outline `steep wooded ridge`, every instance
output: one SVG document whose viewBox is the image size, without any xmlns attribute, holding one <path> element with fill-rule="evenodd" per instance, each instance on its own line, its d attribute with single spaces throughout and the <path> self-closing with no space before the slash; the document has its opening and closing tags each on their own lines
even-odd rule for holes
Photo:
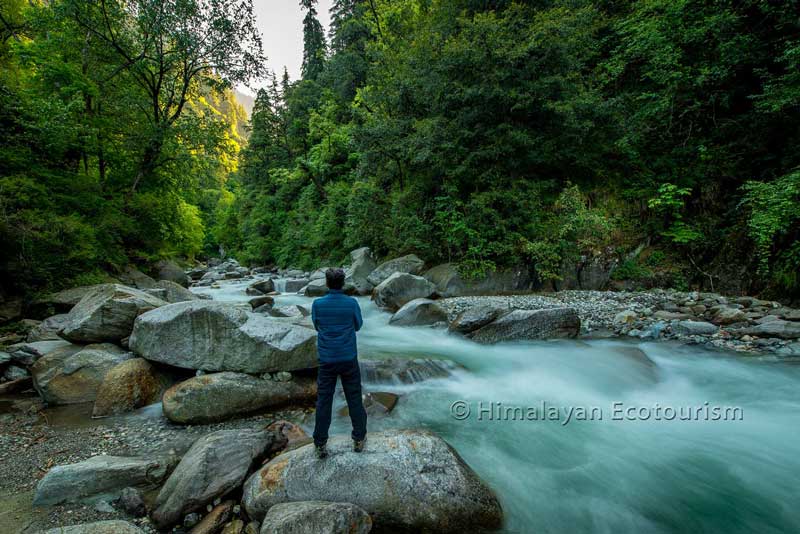
<svg viewBox="0 0 800 534">
<path fill-rule="evenodd" d="M 671 287 L 754 293 L 792 301 L 800 295 L 800 152 L 800 27 L 793 2 L 713 2 L 654 0 L 645 2 L 458 0 L 335 0 L 328 35 L 318 21 L 315 0 L 305 0 L 303 74 L 299 81 L 269 75 L 254 104 L 248 144 L 239 154 L 242 132 L 233 123 L 239 112 L 213 103 L 209 95 L 221 86 L 244 82 L 266 70 L 249 2 L 206 2 L 226 9 L 189 12 L 183 3 L 60 0 L 41 7 L 14 0 L 4 3 L 0 52 L 0 162 L 2 282 L 9 293 L 80 283 L 133 262 L 215 253 L 219 244 L 247 264 L 311 267 L 342 263 L 349 250 L 368 245 L 380 258 L 415 253 L 433 263 L 456 262 L 465 277 L 521 265 L 532 271 L 541 288 Z M 213 24 L 212 15 L 234 24 Z M 199 113 L 204 106 L 222 113 Z"/>
</svg>

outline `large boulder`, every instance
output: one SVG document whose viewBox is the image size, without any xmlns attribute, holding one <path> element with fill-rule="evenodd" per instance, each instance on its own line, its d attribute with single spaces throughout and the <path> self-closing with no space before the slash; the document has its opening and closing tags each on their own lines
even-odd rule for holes
<svg viewBox="0 0 800 534">
<path fill-rule="evenodd" d="M 311 279 L 309 283 L 303 288 L 298 292 L 307 297 L 317 297 L 326 295 L 328 291 L 325 278 Z"/>
<path fill-rule="evenodd" d="M 68 319 L 68 314 L 58 314 L 46 318 L 40 323 L 32 328 L 27 334 L 26 341 L 30 343 L 32 342 L 47 341 L 61 340 L 60 336 L 58 336 L 58 332 L 62 330 L 66 324 Z"/>
<path fill-rule="evenodd" d="M 71 404 L 95 401 L 98 391 L 108 372 L 123 361 L 130 358 L 131 354 L 112 344 L 87 345 L 76 352 L 73 347 L 66 347 L 52 352 L 39 359 L 31 368 L 33 379 L 33 385 L 44 401 L 51 404 Z"/>
<path fill-rule="evenodd" d="M 373 285 L 367 279 L 377 265 L 372 255 L 371 250 L 367 247 L 363 247 L 350 252 L 351 263 L 349 267 L 345 269 L 345 284 L 344 288 L 345 292 L 352 294 L 367 295 L 372 291 Z"/>
<path fill-rule="evenodd" d="M 39 534 L 144 534 L 144 531 L 129 522 L 120 520 L 108 520 L 90 523 L 67 526 L 58 527 L 44 531 L 40 531 Z"/>
<path fill-rule="evenodd" d="M 367 279 L 373 286 L 377 286 L 391 275 L 397 272 L 417 275 L 421 273 L 424 267 L 424 261 L 415 255 L 411 254 L 384 262 L 377 266 L 370 274 Z"/>
<path fill-rule="evenodd" d="M 551 308 L 553 309 L 529 310 L 515 310 L 472 332 L 469 336 L 475 341 L 481 343 L 494 343 L 508 341 L 559 338 L 574 338 L 579 334 L 581 322 L 576 310 L 572 308 Z"/>
<path fill-rule="evenodd" d="M 26 366 L 31 366 L 38 360 L 45 355 L 57 350 L 71 347 L 74 353 L 80 350 L 80 346 L 71 343 L 60 338 L 56 340 L 50 340 L 22 343 L 11 345 L 6 350 L 10 355 L 13 362 Z"/>
<path fill-rule="evenodd" d="M 156 278 L 160 281 L 170 281 L 184 287 L 188 287 L 191 278 L 185 273 L 183 269 L 171 260 L 161 260 L 155 264 Z"/>
<path fill-rule="evenodd" d="M 166 391 L 163 396 L 163 407 L 164 415 L 173 422 L 184 424 L 208 423 L 227 419 L 268 408 L 313 402 L 316 396 L 316 382 L 310 378 L 297 377 L 290 381 L 282 382 L 262 379 L 241 373 L 223 372 L 195 377 L 175 385 Z"/>
<path fill-rule="evenodd" d="M 268 510 L 261 527 L 261 534 L 367 534 L 372 529 L 372 519 L 364 510 L 350 503 L 315 501 L 279 503 Z"/>
<path fill-rule="evenodd" d="M 449 331 L 464 334 L 472 332 L 490 323 L 504 313 L 509 311 L 491 304 L 485 303 L 471 306 L 460 313 L 456 316 L 449 326 Z"/>
<path fill-rule="evenodd" d="M 87 293 L 69 313 L 65 325 L 59 334 L 69 341 L 84 343 L 105 342 L 103 341 L 117 342 L 131 334 L 136 317 L 146 311 L 163 306 L 166 302 L 142 291 L 117 284 L 104 284 Z"/>
<path fill-rule="evenodd" d="M 267 430 L 243 429 L 217 431 L 206 435 L 197 440 L 181 460 L 160 491 L 155 501 L 152 519 L 159 528 L 167 528 L 181 521 L 185 515 L 205 508 L 209 504 L 240 486 L 255 463 L 269 450 L 273 447 L 275 441 L 285 439 Z"/>
<path fill-rule="evenodd" d="M 424 298 L 412 300 L 401 307 L 390 319 L 390 324 L 397 326 L 414 326 L 429 325 L 447 321 L 447 313 L 438 303 L 432 300 Z"/>
<path fill-rule="evenodd" d="M 779 319 L 771 321 L 765 322 L 739 331 L 742 333 L 762 337 L 775 337 L 785 339 L 796 339 L 800 338 L 800 322 L 788 321 Z"/>
<path fill-rule="evenodd" d="M 149 489 L 161 484 L 175 465 L 176 459 L 171 456 L 152 458 L 108 456 L 99 455 L 77 463 L 57 466 L 49 470 L 37 485 L 33 502 L 34 506 L 47 506 L 70 502 L 90 502 L 102 499 L 111 500 L 118 498 L 124 488 L 132 487 Z"/>
<path fill-rule="evenodd" d="M 93 409 L 93 417 L 100 417 L 129 412 L 141 407 L 159 402 L 164 391 L 169 387 L 171 380 L 169 376 L 157 369 L 149 362 L 141 358 L 131 358 L 116 365 L 108 371 L 98 389 Z"/>
<path fill-rule="evenodd" d="M 163 290 L 164 294 L 163 300 L 169 303 L 181 302 L 195 300 L 200 300 L 200 297 L 190 291 L 183 286 L 173 281 L 167 280 L 159 280 L 157 283 L 157 288 Z"/>
<path fill-rule="evenodd" d="M 456 265 L 451 263 L 437 265 L 425 272 L 423 276 L 434 284 L 439 295 L 446 297 L 473 295 L 511 294 L 534 289 L 534 278 L 528 269 L 524 267 L 493 271 L 476 278 L 464 278 L 459 272 Z"/>
<path fill-rule="evenodd" d="M 157 287 L 156 280 L 140 271 L 132 266 L 127 266 L 122 272 L 117 275 L 117 277 L 124 285 L 142 290 L 147 289 L 153 289 Z"/>
<path fill-rule="evenodd" d="M 746 321 L 747 317 L 746 313 L 741 309 L 725 306 L 720 306 L 713 311 L 713 316 L 712 320 L 715 324 L 726 325 Z"/>
<path fill-rule="evenodd" d="M 288 278 L 286 279 L 281 279 L 277 281 L 276 289 L 283 293 L 296 293 L 306 287 L 310 281 L 308 278 Z"/>
<path fill-rule="evenodd" d="M 147 359 L 183 368 L 211 371 L 230 371 L 256 373 L 296 370 L 317 367 L 316 332 L 308 328 L 274 320 L 234 304 L 201 300 L 167 305 L 142 315 L 136 321 L 128 344 L 137 354 Z"/>
<path fill-rule="evenodd" d="M 425 278 L 405 273 L 394 273 L 380 284 L 373 291 L 373 299 L 379 307 L 392 311 L 396 311 L 407 303 L 415 299 L 422 298 L 428 298 L 434 295 L 436 292 L 435 286 Z"/>
<path fill-rule="evenodd" d="M 381 528 L 399 528 L 420 531 L 458 532 L 497 528 L 502 524 L 503 512 L 493 492 L 443 439 L 427 431 L 395 430 L 369 434 L 366 452 L 358 454 L 352 451 L 350 436 L 336 436 L 328 441 L 329 457 L 321 463 L 317 458 L 312 444 L 283 453 L 275 458 L 248 479 L 244 486 L 242 502 L 249 516 L 262 521 L 271 507 L 281 503 L 299 501 L 349 502 L 363 508 Z"/>
<path fill-rule="evenodd" d="M 33 301 L 33 306 L 37 308 L 46 309 L 50 308 L 59 313 L 65 313 L 70 311 L 84 296 L 103 284 L 82 286 L 62 290 L 39 298 Z"/>
<path fill-rule="evenodd" d="M 246 289 L 251 289 L 258 292 L 262 294 L 266 294 L 275 291 L 275 286 L 273 280 L 268 278 L 253 283 Z"/>
<path fill-rule="evenodd" d="M 384 359 L 359 359 L 360 372 L 364 383 L 385 384 L 410 384 L 432 379 L 449 378 L 453 373 L 461 368 L 454 361 L 448 360 L 418 358 L 414 359 L 408 358 L 388 358 Z"/>
</svg>

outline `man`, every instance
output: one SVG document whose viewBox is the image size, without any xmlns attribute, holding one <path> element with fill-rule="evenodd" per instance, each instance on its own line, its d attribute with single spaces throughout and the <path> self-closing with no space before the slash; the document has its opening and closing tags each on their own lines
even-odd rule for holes
<svg viewBox="0 0 800 534">
<path fill-rule="evenodd" d="M 315 427 L 313 436 L 318 458 L 322 459 L 327 456 L 326 446 L 331 419 L 332 404 L 337 378 L 340 377 L 348 406 L 352 427 L 353 451 L 362 452 L 365 445 L 367 416 L 362 400 L 360 371 L 357 356 L 356 332 L 363 324 L 360 307 L 355 299 L 344 294 L 342 290 L 346 276 L 342 269 L 328 269 L 325 274 L 328 293 L 323 297 L 316 299 L 312 305 L 312 321 L 318 333 L 317 341 L 319 362 L 318 377 L 318 392 Z"/>
</svg>

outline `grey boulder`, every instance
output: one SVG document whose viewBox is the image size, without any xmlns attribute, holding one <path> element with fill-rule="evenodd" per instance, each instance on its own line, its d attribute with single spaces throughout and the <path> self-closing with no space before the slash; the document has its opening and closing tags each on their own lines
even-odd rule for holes
<svg viewBox="0 0 800 534">
<path fill-rule="evenodd" d="M 169 260 L 161 260 L 155 264 L 156 274 L 156 278 L 160 281 L 169 281 L 184 287 L 188 287 L 191 278 L 184 272 L 184 270 L 173 261 Z"/>
<path fill-rule="evenodd" d="M 54 351 L 40 358 L 31 368 L 34 387 L 45 402 L 52 404 L 72 404 L 94 401 L 101 386 L 108 372 L 123 361 L 130 358 L 131 354 L 112 344 L 97 344 L 83 347 L 69 346 Z"/>
<path fill-rule="evenodd" d="M 316 395 L 316 382 L 309 378 L 299 378 L 285 382 L 266 380 L 240 373 L 223 372 L 198 376 L 177 384 L 166 391 L 163 396 L 163 407 L 164 415 L 173 422 L 184 424 L 208 423 L 228 419 L 268 408 L 312 402 Z"/>
<path fill-rule="evenodd" d="M 37 485 L 33 502 L 34 506 L 46 506 L 69 502 L 92 502 L 106 498 L 117 499 L 124 489 L 129 487 L 150 488 L 157 486 L 165 479 L 176 463 L 176 458 L 169 456 L 154 458 L 124 457 L 99 455 L 77 463 L 57 466 L 50 469 Z"/>
<path fill-rule="evenodd" d="M 391 275 L 397 272 L 417 275 L 422 272 L 425 262 L 415 255 L 411 254 L 384 262 L 377 266 L 370 274 L 367 279 L 373 286 L 377 286 Z"/>
<path fill-rule="evenodd" d="M 266 294 L 275 291 L 274 283 L 272 279 L 265 279 L 256 282 L 250 285 L 247 289 L 251 289 L 259 292 L 262 294 Z"/>
<path fill-rule="evenodd" d="M 65 325 L 59 334 L 67 340 L 80 343 L 117 342 L 131 334 L 135 320 L 140 314 L 166 304 L 166 302 L 142 291 L 117 284 L 105 284 L 97 287 L 88 293 L 73 307 L 65 321 Z"/>
<path fill-rule="evenodd" d="M 470 307 L 458 314 L 449 326 L 449 331 L 464 334 L 469 333 L 482 327 L 488 324 L 507 311 L 490 304 L 479 304 Z"/>
<path fill-rule="evenodd" d="M 395 430 L 369 434 L 365 453 L 352 453 L 351 436 L 335 436 L 328 441 L 329 457 L 321 462 L 316 458 L 313 443 L 279 455 L 250 477 L 244 485 L 242 502 L 249 516 L 262 521 L 272 506 L 285 502 L 304 501 L 349 502 L 365 510 L 381 528 L 401 528 L 418 531 L 458 532 L 497 528 L 502 524 L 502 509 L 494 493 L 443 439 L 430 432 L 413 430 Z"/>
<path fill-rule="evenodd" d="M 348 503 L 317 501 L 303 501 L 278 504 L 269 509 L 262 524 L 260 534 L 367 534 L 372 529 L 372 521 L 369 515 L 362 509 L 355 505 Z"/>
<path fill-rule="evenodd" d="M 58 314 L 46 318 L 39 324 L 33 327 L 28 333 L 26 339 L 27 342 L 52 341 L 63 341 L 57 333 L 66 325 L 68 314 Z"/>
<path fill-rule="evenodd" d="M 489 323 L 470 334 L 470 338 L 479 343 L 494 343 L 508 341 L 559 338 L 574 338 L 579 334 L 581 322 L 576 310 L 572 308 L 551 308 L 553 309 L 529 310 L 515 310 Z"/>
<path fill-rule="evenodd" d="M 181 285 L 171 280 L 159 280 L 156 286 L 164 292 L 164 300 L 169 303 L 172 303 L 195 300 L 200 300 L 200 297 L 199 297 Z"/>
<path fill-rule="evenodd" d="M 56 350 L 71 347 L 76 351 L 80 349 L 80 347 L 62 339 L 50 340 L 22 343 L 15 344 L 10 346 L 6 349 L 10 356 L 12 361 L 25 366 L 30 366 L 43 356 Z"/>
<path fill-rule="evenodd" d="M 373 285 L 368 281 L 368 277 L 377 266 L 371 251 L 368 247 L 363 247 L 350 252 L 351 263 L 345 271 L 346 276 L 344 290 L 348 293 L 352 294 L 367 295 L 372 291 Z"/>
<path fill-rule="evenodd" d="M 97 391 L 92 413 L 93 417 L 101 417 L 129 412 L 141 407 L 159 402 L 164 391 L 169 387 L 171 380 L 169 376 L 157 369 L 149 362 L 141 358 L 131 358 L 120 363 L 110 369 L 106 374 Z"/>
<path fill-rule="evenodd" d="M 422 298 L 428 298 L 434 295 L 436 291 L 435 286 L 430 282 L 424 278 L 406 273 L 394 273 L 380 284 L 374 288 L 372 298 L 379 307 L 392 311 L 396 311 L 407 303 L 415 299 Z"/>
<path fill-rule="evenodd" d="M 762 323 L 755 326 L 743 329 L 741 333 L 763 337 L 775 337 L 785 339 L 796 339 L 800 338 L 800 322 L 781 320 L 780 319 Z"/>
<path fill-rule="evenodd" d="M 718 332 L 719 327 L 713 324 L 707 322 L 701 321 L 684 320 L 676 323 L 672 326 L 673 332 L 684 335 L 712 335 Z"/>
<path fill-rule="evenodd" d="M 308 328 L 275 320 L 234 304 L 201 300 L 167 305 L 142 315 L 136 320 L 129 344 L 132 350 L 146 359 L 184 368 L 208 371 L 230 371 L 256 373 L 297 370 L 317 367 L 316 332 Z"/>
<path fill-rule="evenodd" d="M 300 290 L 300 293 L 308 297 L 313 297 L 324 296 L 328 291 L 325 278 L 318 278 L 316 279 L 311 279 L 309 283 L 305 287 Z"/>
<path fill-rule="evenodd" d="M 202 437 L 196 441 L 182 459 L 161 489 L 155 501 L 152 518 L 157 527 L 164 528 L 179 523 L 186 514 L 203 509 L 217 498 L 225 495 L 240 486 L 255 463 L 273 446 L 276 439 L 284 439 L 267 430 L 238 429 L 236 430 L 221 430 Z"/>
<path fill-rule="evenodd" d="M 438 303 L 432 300 L 424 298 L 419 298 L 411 301 L 402 306 L 390 319 L 389 323 L 396 326 L 415 326 L 430 325 L 447 321 L 447 313 Z"/>
</svg>

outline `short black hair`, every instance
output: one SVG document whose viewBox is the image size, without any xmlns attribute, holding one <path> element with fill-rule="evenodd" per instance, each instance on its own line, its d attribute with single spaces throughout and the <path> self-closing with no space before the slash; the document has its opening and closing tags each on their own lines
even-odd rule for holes
<svg viewBox="0 0 800 534">
<path fill-rule="evenodd" d="M 330 268 L 325 272 L 326 284 L 329 289 L 340 290 L 343 288 L 345 280 L 345 274 L 343 269 L 339 268 Z"/>
</svg>

